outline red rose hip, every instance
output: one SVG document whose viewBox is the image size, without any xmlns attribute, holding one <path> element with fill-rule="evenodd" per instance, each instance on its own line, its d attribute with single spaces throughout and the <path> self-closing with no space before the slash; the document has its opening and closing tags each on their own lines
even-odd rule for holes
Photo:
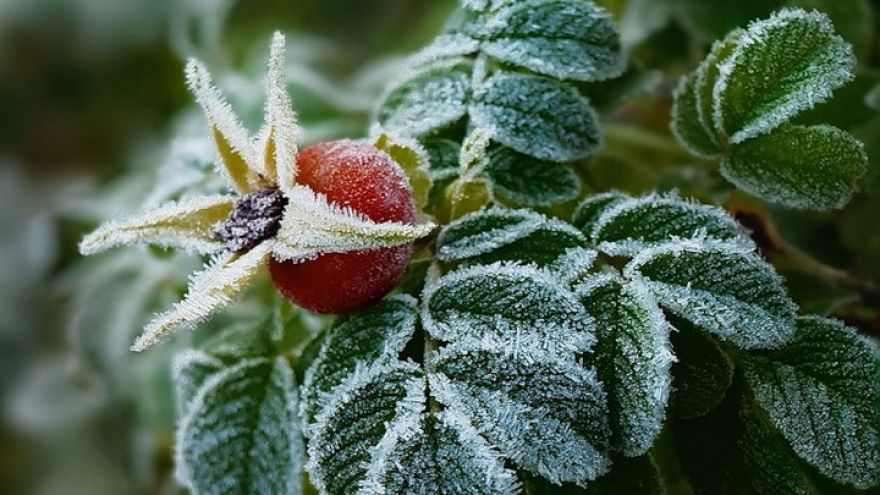
<svg viewBox="0 0 880 495">
<path fill-rule="evenodd" d="M 375 222 L 398 222 L 411 224 L 415 222 L 415 210 L 409 183 L 401 168 L 385 153 L 367 144 L 348 140 L 318 143 L 303 149 L 297 156 L 298 173 L 297 182 L 325 195 L 330 202 L 345 207 L 349 207 Z M 340 253 L 325 253 L 313 260 L 302 262 L 282 262 L 270 260 L 269 269 L 273 282 L 282 293 L 300 307 L 319 313 L 344 313 L 359 310 L 379 300 L 394 287 L 402 275 L 412 255 L 412 243 L 393 247 Z"/>
</svg>

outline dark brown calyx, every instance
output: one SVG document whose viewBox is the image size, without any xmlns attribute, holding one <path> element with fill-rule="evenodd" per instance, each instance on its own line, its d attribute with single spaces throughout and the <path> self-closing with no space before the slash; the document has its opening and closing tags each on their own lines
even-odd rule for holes
<svg viewBox="0 0 880 495">
<path fill-rule="evenodd" d="M 238 253 L 246 252 L 265 240 L 272 238 L 277 234 L 284 209 L 287 204 L 287 199 L 277 187 L 268 187 L 253 193 L 241 196 L 235 203 L 233 211 L 226 221 L 217 224 L 214 228 L 214 232 L 217 238 L 225 242 L 231 251 Z"/>
</svg>

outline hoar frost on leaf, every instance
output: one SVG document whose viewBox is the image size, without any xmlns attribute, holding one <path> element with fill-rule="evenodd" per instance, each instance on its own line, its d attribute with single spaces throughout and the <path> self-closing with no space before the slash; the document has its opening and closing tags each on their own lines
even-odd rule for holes
<svg viewBox="0 0 880 495">
<path fill-rule="evenodd" d="M 589 235 L 592 233 L 595 223 L 603 212 L 616 204 L 629 198 L 629 196 L 621 192 L 613 191 L 589 195 L 577 207 L 572 216 L 572 224 L 581 230 L 584 234 Z"/>
<path fill-rule="evenodd" d="M 577 198 L 581 188 L 581 180 L 569 164 L 542 161 L 519 153 L 502 146 L 490 151 L 485 174 L 492 184 L 493 191 L 497 197 L 515 204 L 532 207 L 549 206 L 565 202 Z"/>
</svg>

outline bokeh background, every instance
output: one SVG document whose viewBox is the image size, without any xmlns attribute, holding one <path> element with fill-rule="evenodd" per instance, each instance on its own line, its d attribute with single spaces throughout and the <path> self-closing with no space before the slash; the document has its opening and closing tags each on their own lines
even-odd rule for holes
<svg viewBox="0 0 880 495">
<path fill-rule="evenodd" d="M 188 334 L 141 356 L 128 353 L 128 346 L 150 314 L 178 298 L 199 258 L 148 249 L 121 250 L 84 260 L 75 249 L 80 236 L 103 219 L 178 196 L 183 190 L 217 190 L 205 125 L 184 87 L 182 70 L 185 57 L 197 56 L 208 64 L 235 107 L 254 130 L 260 123 L 262 103 L 261 81 L 271 32 L 281 30 L 288 35 L 288 81 L 308 142 L 337 137 L 360 137 L 366 133 L 373 105 L 405 55 L 432 39 L 456 4 L 451 0 L 0 0 L 0 494 L 171 494 L 180 492 L 173 479 L 172 457 L 174 416 L 169 361 L 175 350 L 188 345 Z M 710 42 L 733 28 L 788 3 L 834 10 L 835 1 L 818 0 L 600 0 L 616 16 L 632 62 L 623 79 L 587 89 L 606 122 L 606 148 L 597 158 L 580 166 L 588 188 L 632 191 L 679 188 L 683 193 L 738 207 L 757 230 L 766 230 L 767 242 L 797 247 L 814 265 L 795 264 L 785 274 L 799 302 L 811 311 L 837 314 L 866 333 L 880 335 L 880 302 L 870 300 L 872 280 L 880 280 L 880 112 L 863 104 L 868 91 L 880 82 L 875 24 L 880 1 L 858 0 L 831 14 L 840 31 L 855 45 L 862 68 L 857 82 L 805 118 L 829 121 L 854 132 L 866 142 L 873 167 L 856 200 L 843 211 L 819 215 L 784 211 L 733 195 L 711 165 L 696 162 L 679 148 L 668 132 L 670 92 L 678 75 L 696 66 Z M 257 303 L 243 302 L 223 318 L 260 310 Z"/>
</svg>

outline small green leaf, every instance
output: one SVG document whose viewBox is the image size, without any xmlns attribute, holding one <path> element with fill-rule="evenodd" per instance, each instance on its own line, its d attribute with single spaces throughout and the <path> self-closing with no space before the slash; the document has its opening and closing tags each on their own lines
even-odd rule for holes
<svg viewBox="0 0 880 495">
<path fill-rule="evenodd" d="M 467 104 L 471 91 L 471 64 L 465 60 L 455 59 L 442 61 L 412 70 L 406 73 L 391 85 L 377 111 L 376 120 L 389 130 L 404 136 L 420 136 L 442 128 L 459 120 L 467 114 Z"/>
<path fill-rule="evenodd" d="M 621 49 L 620 37 L 608 13 L 591 2 L 576 0 L 526 0 L 513 3 L 487 18 L 478 17 L 463 29 L 470 35 L 482 41 L 480 48 L 483 52 L 501 61 L 522 67 L 537 73 L 563 80 L 599 81 L 617 77 L 622 73 L 625 65 Z"/>
<path fill-rule="evenodd" d="M 214 374 L 204 382 L 189 406 L 189 411 L 180 421 L 177 437 L 177 454 L 178 478 L 192 493 L 229 494 L 249 493 L 270 495 L 279 493 L 300 494 L 300 475 L 303 450 L 297 412 L 297 393 L 292 370 L 283 358 L 271 359 L 258 358 L 244 361 Z"/>
<path fill-rule="evenodd" d="M 681 242 L 643 251 L 631 261 L 625 270 L 625 276 L 643 280 L 655 294 L 660 304 L 679 316 L 710 332 L 743 348 L 774 348 L 786 343 L 794 333 L 795 306 L 787 295 L 781 280 L 772 267 L 751 251 L 728 244 L 705 241 L 681 241 Z"/>
<path fill-rule="evenodd" d="M 692 154 L 702 158 L 714 158 L 720 155 L 722 151 L 717 142 L 717 138 L 702 125 L 699 110 L 699 102 L 697 98 L 697 79 L 696 74 L 690 74 L 682 77 L 673 95 L 674 101 L 672 112 L 671 128 L 676 138 L 686 150 Z"/>
<path fill-rule="evenodd" d="M 414 298 L 407 296 L 392 296 L 365 310 L 348 316 L 344 316 L 325 332 L 321 347 L 304 376 L 302 397 L 303 417 L 310 420 L 325 404 L 328 394 L 354 372 L 358 365 L 365 366 L 375 362 L 396 359 L 403 350 L 415 331 L 417 312 L 417 303 Z"/>
<path fill-rule="evenodd" d="M 489 164 L 484 172 L 492 184 L 494 193 L 501 198 L 520 205 L 532 207 L 550 206 L 575 199 L 580 192 L 581 181 L 570 165 L 539 160 L 504 147 L 499 147 L 489 153 Z"/>
<path fill-rule="evenodd" d="M 649 195 L 644 197 L 622 201 L 605 210 L 596 221 L 591 234 L 592 240 L 600 251 L 616 256 L 633 256 L 644 250 L 684 239 L 701 239 L 721 241 L 752 248 L 752 242 L 737 223 L 721 208 L 691 202 L 668 196 Z"/>
<path fill-rule="evenodd" d="M 730 136 L 730 143 L 740 143 L 773 130 L 799 113 L 829 98 L 833 91 L 853 79 L 856 62 L 851 46 L 835 33 L 833 25 L 826 15 L 797 9 L 785 9 L 767 19 L 753 23 L 742 37 L 733 53 L 720 67 L 720 74 L 714 89 L 716 126 Z"/>
<path fill-rule="evenodd" d="M 607 413 L 605 395 L 594 372 L 577 365 L 573 355 L 566 357 L 517 342 L 483 342 L 467 342 L 446 346 L 428 362 L 430 388 L 437 399 L 451 410 L 458 411 L 469 419 L 475 428 L 518 465 L 555 483 L 566 482 L 582 483 L 596 478 L 608 469 L 608 460 L 603 452 L 608 436 Z"/>
<path fill-rule="evenodd" d="M 572 220 L 572 224 L 581 230 L 585 235 L 590 235 L 596 222 L 602 213 L 608 209 L 621 202 L 630 198 L 629 196 L 623 193 L 615 191 L 607 192 L 590 195 L 580 203 L 573 214 Z"/>
<path fill-rule="evenodd" d="M 486 264 L 496 261 L 520 261 L 546 266 L 554 262 L 569 249 L 585 245 L 585 239 L 576 229 L 561 221 L 548 218 L 530 210 L 513 210 L 501 208 L 492 208 L 470 214 L 455 221 L 444 228 L 438 236 L 438 259 L 447 262 L 481 263 Z"/>
<path fill-rule="evenodd" d="M 730 155 L 722 162 L 721 173 L 730 181 L 745 191 L 773 202 L 799 209 L 823 210 L 842 207 L 849 201 L 858 181 L 867 171 L 867 156 L 861 143 L 848 133 L 830 126 L 817 126 L 809 127 L 785 125 L 770 133 L 734 146 Z"/>
<path fill-rule="evenodd" d="M 224 364 L 220 359 L 202 351 L 189 350 L 175 356 L 173 368 L 173 380 L 175 388 L 175 399 L 177 407 L 177 417 L 181 418 L 187 415 L 198 391 L 207 379 L 224 369 Z"/>
<path fill-rule="evenodd" d="M 736 28 L 723 39 L 715 42 L 707 56 L 694 73 L 695 80 L 694 87 L 696 102 L 696 108 L 700 124 L 707 133 L 714 145 L 720 148 L 727 145 L 723 129 L 717 126 L 714 117 L 716 103 L 714 94 L 717 81 L 721 73 L 720 68 L 733 54 L 744 35 L 744 31 Z"/>
<path fill-rule="evenodd" d="M 794 341 L 780 350 L 745 355 L 745 375 L 756 399 L 798 454 L 830 478 L 864 488 L 880 484 L 880 356 L 875 345 L 857 335 L 854 330 L 837 321 L 815 317 L 799 318 Z"/>
<path fill-rule="evenodd" d="M 443 277 L 427 288 L 423 297 L 422 323 L 426 331 L 436 339 L 447 342 L 491 339 L 508 342 L 517 342 L 524 347 L 583 352 L 589 349 L 594 341 L 593 322 L 573 293 L 550 273 L 527 266 L 507 264 L 495 264 L 486 266 L 475 266 L 455 271 Z"/>
<path fill-rule="evenodd" d="M 695 328 L 689 322 L 675 317 L 671 322 L 675 330 L 671 334 L 671 341 L 677 360 L 672 366 L 673 384 L 673 394 L 672 399 L 676 414 L 680 417 L 688 419 L 700 417 L 715 409 L 724 398 L 732 383 L 734 371 L 733 364 L 718 344 L 710 335 Z"/>
<path fill-rule="evenodd" d="M 556 162 L 572 162 L 592 155 L 601 143 L 600 127 L 597 115 L 587 100 L 571 87 L 543 77 L 507 72 L 498 72 L 489 77 L 475 93 L 475 100 L 469 110 L 472 125 L 479 128 L 486 128 L 495 130 L 494 140 L 514 150 L 538 159 Z"/>
<path fill-rule="evenodd" d="M 588 279 L 576 287 L 575 291 L 588 312 L 597 320 L 595 362 L 599 378 L 607 388 L 613 448 L 627 456 L 638 456 L 647 453 L 662 428 L 670 389 L 670 366 L 674 358 L 669 345 L 668 326 L 660 309 L 648 289 L 637 282 L 627 282 L 612 273 Z"/>
</svg>

